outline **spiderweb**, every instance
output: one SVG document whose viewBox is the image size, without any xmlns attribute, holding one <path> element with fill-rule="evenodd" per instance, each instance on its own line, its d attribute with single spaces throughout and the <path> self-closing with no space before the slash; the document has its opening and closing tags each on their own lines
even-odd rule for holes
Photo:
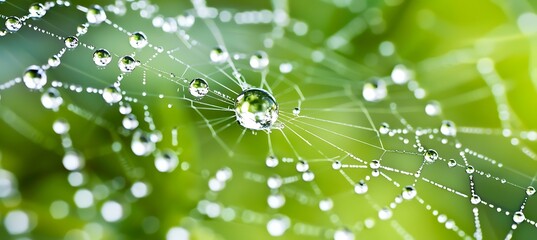
<svg viewBox="0 0 537 240">
<path fill-rule="evenodd" d="M 1 150 L 0 186 L 2 238 L 116 239 L 120 238 L 215 239 L 242 239 L 280 237 L 288 239 L 429 238 L 529 238 L 537 233 L 534 191 L 536 171 L 535 88 L 534 50 L 537 16 L 528 2 L 476 1 L 464 4 L 469 11 L 460 11 L 460 3 L 420 3 L 395 0 L 377 1 L 292 1 L 278 0 L 250 3 L 194 0 L 180 3 L 137 1 L 102 2 L 97 5 L 59 0 L 38 4 L 28 1 L 0 1 L 0 16 L 6 23 L 1 33 L 0 62 L 2 77 L 0 88 Z M 278 103 L 278 119 L 259 131 L 238 123 L 237 97 L 251 88 L 266 90 Z"/>
</svg>

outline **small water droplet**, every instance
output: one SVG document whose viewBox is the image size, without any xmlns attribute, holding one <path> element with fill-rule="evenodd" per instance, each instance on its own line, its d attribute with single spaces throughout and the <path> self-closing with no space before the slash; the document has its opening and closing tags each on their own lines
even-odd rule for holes
<svg viewBox="0 0 537 240">
<path fill-rule="evenodd" d="M 315 177 L 315 174 L 313 172 L 309 171 L 305 171 L 302 175 L 302 179 L 307 182 L 313 181 Z"/>
<path fill-rule="evenodd" d="M 522 223 L 525 219 L 525 216 L 522 211 L 518 211 L 514 213 L 513 217 L 513 221 L 518 224 Z"/>
<path fill-rule="evenodd" d="M 53 124 L 53 129 L 56 134 L 64 134 L 68 132 L 70 128 L 70 126 L 69 124 L 65 119 L 61 118 L 56 120 L 55 120 Z"/>
<path fill-rule="evenodd" d="M 97 49 L 93 54 L 93 62 L 98 66 L 102 67 L 106 66 L 111 62 L 112 58 L 110 52 L 105 49 Z"/>
<path fill-rule="evenodd" d="M 333 207 L 333 200 L 330 198 L 327 198 L 320 200 L 319 205 L 319 209 L 322 211 L 328 211 L 332 209 Z"/>
<path fill-rule="evenodd" d="M 101 23 L 105 21 L 107 18 L 106 14 L 104 10 L 101 6 L 97 5 L 92 5 L 88 10 L 86 17 L 87 21 L 91 24 L 95 24 L 96 25 Z"/>
<path fill-rule="evenodd" d="M 528 188 L 527 186 L 526 193 L 528 196 L 532 196 L 534 195 L 536 191 L 534 187 L 533 186 L 529 186 Z"/>
<path fill-rule="evenodd" d="M 282 178 L 278 175 L 272 175 L 274 176 L 270 176 L 267 180 L 267 184 L 270 189 L 277 189 L 281 187 L 283 183 L 283 182 Z"/>
<path fill-rule="evenodd" d="M 332 168 L 335 170 L 340 170 L 342 167 L 342 163 L 339 161 L 334 161 L 332 164 Z"/>
<path fill-rule="evenodd" d="M 47 109 L 51 109 L 55 111 L 57 111 L 59 107 L 63 104 L 63 99 L 60 94 L 58 90 L 55 88 L 50 88 L 43 92 L 43 93 L 41 97 L 41 102 L 43 106 Z"/>
<path fill-rule="evenodd" d="M 382 123 L 381 124 L 379 128 L 379 133 L 385 135 L 383 134 L 388 134 L 390 130 L 388 123 L 384 123 L 386 122 Z"/>
<path fill-rule="evenodd" d="M 439 157 L 437 151 L 433 149 L 428 149 L 424 154 L 424 159 L 426 162 L 427 163 L 434 163 L 438 158 Z"/>
<path fill-rule="evenodd" d="M 118 62 L 118 66 L 121 71 L 121 72 L 126 73 L 131 72 L 135 69 L 138 64 L 138 63 L 133 57 L 129 56 L 125 56 L 121 58 L 120 58 Z"/>
<path fill-rule="evenodd" d="M 414 77 L 414 72 L 406 67 L 406 66 L 402 64 L 397 64 L 393 69 L 391 73 L 391 76 L 393 83 L 401 85 L 406 83 Z"/>
<path fill-rule="evenodd" d="M 151 134 L 144 132 L 140 130 L 137 130 L 133 135 L 131 145 L 131 149 L 135 155 L 140 156 L 146 156 L 152 153 L 155 149 L 155 143 L 151 138 Z"/>
<path fill-rule="evenodd" d="M 236 118 L 239 124 L 247 129 L 256 130 L 263 130 L 270 129 L 276 121 L 278 117 L 278 105 L 272 95 L 268 92 L 262 89 L 252 88 L 244 91 L 236 98 L 235 107 Z"/>
<path fill-rule="evenodd" d="M 106 102 L 110 104 L 116 103 L 122 100 L 122 95 L 120 91 L 117 87 L 113 86 L 110 86 L 103 89 L 103 91 L 102 96 L 105 101 Z"/>
<path fill-rule="evenodd" d="M 44 5 L 40 3 L 33 3 L 29 8 L 29 17 L 34 18 L 39 18 L 43 17 L 46 13 L 46 10 Z"/>
<path fill-rule="evenodd" d="M 193 26 L 195 22 L 195 16 L 188 12 L 185 12 L 185 13 L 178 16 L 177 19 L 177 23 L 180 27 L 185 28 L 189 28 Z"/>
<path fill-rule="evenodd" d="M 84 167 L 85 163 L 84 157 L 79 153 L 76 151 L 72 150 L 68 150 L 65 154 L 62 161 L 63 165 L 67 170 L 72 171 L 76 171 L 81 169 Z"/>
<path fill-rule="evenodd" d="M 409 200 L 413 199 L 417 194 L 417 192 L 414 186 L 409 185 L 409 186 L 404 187 L 401 195 L 404 199 Z"/>
<path fill-rule="evenodd" d="M 448 120 L 444 120 L 441 125 L 440 130 L 441 133 L 446 136 L 456 136 L 457 130 L 454 122 Z"/>
<path fill-rule="evenodd" d="M 171 172 L 176 169 L 179 163 L 179 161 L 178 157 L 176 153 L 170 150 L 164 150 L 156 154 L 156 156 L 154 162 L 155 168 L 160 172 Z M 154 147 L 154 142 L 153 145 Z"/>
<path fill-rule="evenodd" d="M 131 113 L 132 114 L 129 114 L 125 115 L 122 121 L 122 124 L 125 129 L 132 130 L 138 127 L 139 123 L 135 115 Z"/>
<path fill-rule="evenodd" d="M 354 185 L 354 189 L 355 193 L 360 194 L 364 194 L 368 191 L 368 187 L 366 183 L 362 180 L 358 182 Z"/>
<path fill-rule="evenodd" d="M 291 223 L 289 218 L 284 216 L 278 216 L 268 221 L 266 227 L 269 234 L 274 237 L 282 236 L 290 226 Z"/>
<path fill-rule="evenodd" d="M 279 193 L 274 193 L 270 195 L 269 195 L 267 199 L 267 202 L 270 208 L 275 209 L 281 208 L 285 203 L 285 196 Z"/>
<path fill-rule="evenodd" d="M 473 174 L 475 171 L 474 167 L 470 165 L 469 164 L 466 168 L 467 175 L 468 174 Z"/>
<path fill-rule="evenodd" d="M 292 112 L 294 116 L 299 116 L 300 112 L 300 108 L 299 107 L 295 107 Z"/>
<path fill-rule="evenodd" d="M 456 160 L 452 159 L 451 158 L 448 162 L 448 166 L 451 168 L 455 167 L 457 164 Z"/>
<path fill-rule="evenodd" d="M 224 51 L 221 47 L 215 47 L 217 48 L 212 49 L 210 53 L 210 59 L 212 63 L 218 64 L 222 64 L 228 61 L 229 57 L 229 56 L 228 52 Z"/>
<path fill-rule="evenodd" d="M 9 31 L 14 32 L 18 31 L 22 26 L 22 23 L 19 18 L 15 17 L 16 16 L 11 16 L 6 19 L 5 24 L 6 27 Z"/>
<path fill-rule="evenodd" d="M 302 160 L 299 160 L 296 165 L 296 170 L 299 172 L 307 172 L 305 171 L 309 170 L 309 165 L 306 161 Z"/>
<path fill-rule="evenodd" d="M 362 93 L 363 99 L 369 102 L 377 102 L 382 100 L 386 98 L 388 93 L 387 90 L 387 86 L 385 82 L 381 79 L 375 79 L 373 80 L 365 83 L 363 87 Z"/>
<path fill-rule="evenodd" d="M 470 200 L 472 204 L 476 205 L 480 203 L 481 203 L 481 198 L 477 195 L 473 195 Z"/>
<path fill-rule="evenodd" d="M 132 47 L 137 49 L 141 49 L 145 47 L 148 43 L 147 36 L 142 32 L 133 32 L 129 37 L 129 42 Z"/>
<path fill-rule="evenodd" d="M 426 114 L 430 116 L 436 116 L 440 114 L 441 112 L 441 108 L 440 103 L 439 103 L 436 101 L 431 101 L 426 104 L 425 109 Z"/>
<path fill-rule="evenodd" d="M 380 161 L 378 160 L 372 160 L 370 163 L 370 168 L 375 170 L 380 168 Z"/>
<path fill-rule="evenodd" d="M 346 228 L 342 228 L 337 230 L 334 232 L 334 240 L 354 240 L 355 238 L 355 236 L 353 232 Z"/>
<path fill-rule="evenodd" d="M 272 168 L 276 167 L 277 165 L 278 167 L 279 162 L 278 158 L 277 158 L 274 156 L 268 156 L 266 159 L 266 166 Z"/>
<path fill-rule="evenodd" d="M 391 218 L 393 214 L 390 208 L 386 207 L 382 208 L 378 213 L 378 215 L 379 219 L 383 220 L 387 220 Z"/>
<path fill-rule="evenodd" d="M 59 66 L 61 62 L 60 58 L 56 57 L 58 56 L 53 56 L 48 59 L 48 64 L 49 66 L 54 68 Z"/>
<path fill-rule="evenodd" d="M 197 98 L 201 98 L 207 95 L 209 91 L 209 86 L 206 80 L 205 80 L 201 78 L 196 78 L 192 80 L 189 85 L 189 91 L 191 95 Z"/>
<path fill-rule="evenodd" d="M 257 51 L 250 57 L 250 61 L 249 62 L 251 67 L 255 70 L 262 70 L 266 68 L 269 64 L 269 58 L 267 53 L 263 51 Z"/>
<path fill-rule="evenodd" d="M 79 41 L 77 37 L 73 36 L 68 36 L 70 37 L 65 38 L 64 42 L 66 47 L 70 49 L 73 49 L 77 47 L 79 43 Z"/>
<path fill-rule="evenodd" d="M 23 76 L 23 81 L 25 84 L 27 88 L 35 90 L 40 89 L 47 83 L 47 76 L 45 72 L 41 67 L 35 65 L 31 65 L 33 66 L 28 67 L 25 72 Z"/>
</svg>

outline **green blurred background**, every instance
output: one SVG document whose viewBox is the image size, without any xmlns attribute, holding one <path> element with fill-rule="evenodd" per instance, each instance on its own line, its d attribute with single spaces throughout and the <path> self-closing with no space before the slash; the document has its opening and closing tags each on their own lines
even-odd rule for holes
<svg viewBox="0 0 537 240">
<path fill-rule="evenodd" d="M 275 216 L 286 215 L 292 223 L 281 239 L 331 239 L 337 229 L 350 228 L 358 239 L 451 239 L 460 237 L 459 231 L 473 239 L 476 225 L 470 200 L 423 180 L 428 179 L 471 197 L 470 184 L 460 152 L 467 148 L 501 163 L 502 167 L 468 153 L 468 161 L 479 171 L 473 175 L 477 193 L 487 204 L 479 204 L 479 222 L 485 239 L 503 239 L 510 231 L 514 212 L 520 209 L 537 170 L 535 140 L 528 139 L 527 133 L 537 128 L 537 78 L 535 64 L 537 14 L 531 1 L 404 1 L 400 0 L 268 1 L 207 1 L 207 6 L 232 13 L 285 8 L 291 18 L 287 26 L 214 21 L 230 52 L 248 57 L 234 62 L 249 84 L 260 87 L 262 73 L 249 69 L 248 55 L 258 50 L 265 50 L 270 58 L 267 82 L 280 105 L 280 119 L 287 126 L 271 133 L 245 131 L 232 120 L 218 124 L 219 119 L 233 117 L 232 111 L 203 110 L 204 102 L 224 108 L 233 107 L 214 98 L 203 98 L 198 104 L 188 93 L 183 82 L 197 77 L 209 78 L 210 88 L 234 99 L 241 88 L 229 80 L 232 70 L 227 66 L 217 66 L 209 62 L 209 51 L 219 44 L 210 28 L 212 22 L 198 18 L 192 27 L 184 30 L 198 44 L 190 48 L 174 33 L 165 33 L 130 7 L 139 1 L 125 3 L 128 10 L 123 17 L 107 11 L 108 19 L 130 32 L 143 31 L 154 46 L 162 46 L 166 51 L 153 59 L 154 50 L 147 47 L 139 51 L 133 51 L 125 34 L 106 24 L 91 27 L 79 41 L 114 53 L 112 63 L 104 69 L 96 68 L 91 58 L 93 51 L 82 46 L 66 52 L 59 67 L 47 71 L 48 87 L 53 80 L 72 85 L 101 89 L 115 82 L 120 71 L 115 65 L 120 56 L 134 53 L 143 65 L 124 77 L 121 89 L 140 102 L 130 103 L 143 131 L 150 130 L 143 117 L 148 111 L 163 139 L 156 144 L 159 150 L 169 149 L 177 153 L 181 165 L 172 173 L 159 173 L 153 165 L 154 156 L 136 157 L 130 149 L 132 132 L 122 128 L 118 106 L 105 103 L 99 94 L 79 93 L 59 88 L 64 103 L 57 112 L 44 109 L 40 101 L 42 92 L 29 90 L 20 84 L 0 92 L 0 167 L 12 173 L 18 194 L 1 200 L 0 219 L 5 219 L 9 211 L 22 210 L 30 217 L 30 230 L 21 234 L 10 234 L 3 220 L 0 229 L 0 239 L 165 239 L 173 227 L 186 229 L 192 239 L 270 239 L 266 223 Z M 415 174 L 424 158 L 413 146 L 416 136 L 413 132 L 392 137 L 371 131 L 385 122 L 395 129 L 404 129 L 403 118 L 415 129 L 438 129 L 445 118 L 454 121 L 459 130 L 456 138 L 449 137 L 444 145 L 440 135 L 419 137 L 424 146 L 438 151 L 442 160 L 425 166 L 415 186 L 423 204 L 416 199 L 398 204 L 389 220 L 379 220 L 378 211 L 392 202 L 404 186 L 414 183 L 414 176 L 381 170 L 391 181 L 382 176 L 372 177 L 370 168 L 345 168 L 343 172 L 355 183 L 371 175 L 367 195 L 357 195 L 342 173 L 331 168 L 335 159 L 347 164 L 365 165 L 346 155 L 351 154 L 367 162 L 381 158 L 383 166 Z M 0 70 L 3 83 L 20 76 L 28 66 L 44 64 L 65 45 L 61 40 L 25 26 L 20 31 L 0 38 Z M 84 156 L 87 164 L 82 171 L 85 183 L 75 188 L 67 181 L 69 173 L 61 164 L 64 153 L 61 137 L 53 132 L 52 123 L 59 118 L 68 120 L 74 148 Z M 85 14 L 74 7 L 52 8 L 42 19 L 26 22 L 62 37 L 75 35 L 77 26 L 86 21 Z M 528 197 L 524 210 L 526 220 L 512 232 L 515 239 L 532 239 L 537 231 L 531 220 L 537 219 L 535 198 Z M 388 97 L 380 102 L 365 102 L 362 97 L 363 84 L 376 76 L 388 81 Z M 189 1 L 150 1 L 159 8 L 152 16 L 175 17 L 194 8 Z M 101 218 L 101 207 L 109 199 L 121 203 L 124 212 L 121 221 L 110 223 Z M 391 83 L 390 74 L 397 64 L 404 64 L 415 72 L 415 81 L 402 86 Z M 26 0 L 8 1 L 0 5 L 2 16 L 24 16 L 32 2 Z M 227 166 L 234 174 L 222 191 L 210 191 L 208 184 L 218 171 Z M 205 200 L 236 214 L 212 218 L 198 212 Z M 72 197 L 80 189 L 92 190 L 95 200 L 90 208 L 77 208 Z M 294 166 L 299 157 L 307 161 L 315 177 L 313 182 L 302 181 Z M 269 190 L 266 180 L 275 174 L 294 181 L 276 190 Z M 57 200 L 68 204 L 68 215 L 57 220 L 52 216 L 51 204 Z M 282 193 L 286 199 L 284 207 L 272 210 L 267 204 L 267 197 L 274 192 Z M 138 181 L 148 183 L 150 194 L 138 200 L 129 189 Z M 477 66 L 494 62 L 496 77 L 485 81 Z M 433 100 L 439 102 L 443 112 L 437 116 L 429 116 L 424 111 L 426 104 Z M 334 207 L 330 212 L 321 212 L 317 203 L 327 197 L 333 199 Z M 453 232 L 437 219 L 442 213 L 455 222 L 458 230 Z M 277 168 L 267 168 L 265 160 L 271 153 L 281 160 Z M 292 112 L 301 98 L 296 88 L 306 97 L 301 103 L 301 118 L 292 118 Z M 114 4 L 110 1 L 71 1 L 72 5 Z M 288 74 L 280 73 L 281 63 L 292 63 L 294 69 Z M 308 30 L 304 37 L 296 33 L 296 27 L 305 22 Z M 411 89 L 417 86 L 427 94 L 417 100 Z M 334 47 L 333 36 L 342 36 L 346 42 Z M 464 127 L 478 127 L 481 133 L 467 134 Z M 446 160 L 454 158 L 460 166 L 449 169 Z M 178 146 L 173 145 L 172 130 L 178 131 Z M 213 136 L 206 120 L 218 131 L 218 138 Z M 510 117 L 502 122 L 498 114 L 506 111 Z M 504 128 L 511 129 L 512 135 L 501 135 Z M 283 158 L 293 158 L 293 163 L 283 163 Z M 461 143 L 463 148 L 457 149 L 454 143 Z M 272 153 L 267 139 L 270 134 Z"/>
</svg>

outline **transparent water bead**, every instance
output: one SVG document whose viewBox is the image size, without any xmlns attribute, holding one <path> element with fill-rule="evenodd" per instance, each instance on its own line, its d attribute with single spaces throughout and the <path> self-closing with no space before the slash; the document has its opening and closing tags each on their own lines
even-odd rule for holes
<svg viewBox="0 0 537 240">
<path fill-rule="evenodd" d="M 528 188 L 527 186 L 526 193 L 528 196 L 532 196 L 534 195 L 536 191 L 534 187 L 533 186 L 529 186 Z"/>
<path fill-rule="evenodd" d="M 274 97 L 268 92 L 262 89 L 252 88 L 244 91 L 236 98 L 235 105 L 235 112 L 238 123 L 245 128 L 253 130 L 266 130 L 271 128 L 278 118 L 278 105 Z"/>
<path fill-rule="evenodd" d="M 402 195 L 403 199 L 410 200 L 414 198 L 417 194 L 417 192 L 414 186 L 408 185 L 410 186 L 406 186 L 403 188 Z"/>
<path fill-rule="evenodd" d="M 70 129 L 70 125 L 69 124 L 65 119 L 61 118 L 58 118 L 60 119 L 55 120 L 52 127 L 53 127 L 53 131 L 57 134 L 63 134 L 67 133 Z"/>
<path fill-rule="evenodd" d="M 448 162 L 448 166 L 451 168 L 455 167 L 457 164 L 456 160 L 452 159 L 451 158 Z"/>
<path fill-rule="evenodd" d="M 58 90 L 55 88 L 49 88 L 42 94 L 41 98 L 41 102 L 43 106 L 47 109 L 51 109 L 55 111 L 57 111 L 59 107 L 63 104 L 63 99 L 60 94 Z"/>
<path fill-rule="evenodd" d="M 428 149 L 424 154 L 424 160 L 428 163 L 434 163 L 438 158 L 439 157 L 437 151 L 433 149 Z"/>
<path fill-rule="evenodd" d="M 11 16 L 6 19 L 5 24 L 6 27 L 9 31 L 14 32 L 18 31 L 22 26 L 22 23 L 19 18 L 15 17 L 16 16 Z"/>
<path fill-rule="evenodd" d="M 372 160 L 370 163 L 370 168 L 374 170 L 379 169 L 380 167 L 380 161 L 378 160 Z"/>
<path fill-rule="evenodd" d="M 267 202 L 270 208 L 275 209 L 277 209 L 283 207 L 285 204 L 285 196 L 279 193 L 275 193 L 273 194 L 269 195 L 267 199 Z"/>
<path fill-rule="evenodd" d="M 45 72 L 41 67 L 35 65 L 31 65 L 33 66 L 28 67 L 23 75 L 23 81 L 25 84 L 27 88 L 34 90 L 41 89 L 47 82 L 47 76 Z"/>
<path fill-rule="evenodd" d="M 377 102 L 382 100 L 386 98 L 388 93 L 387 90 L 387 86 L 385 82 L 383 80 L 379 79 L 375 79 L 373 80 L 365 83 L 363 87 L 362 93 L 363 99 L 369 102 Z"/>
<path fill-rule="evenodd" d="M 40 3 L 33 3 L 29 8 L 29 16 L 32 18 L 39 18 L 43 17 L 46 13 L 46 9 L 44 5 Z"/>
<path fill-rule="evenodd" d="M 268 221 L 266 227 L 269 234 L 274 237 L 281 236 L 283 235 L 290 226 L 291 223 L 289 218 L 284 216 L 278 216 Z"/>
<path fill-rule="evenodd" d="M 108 65 L 111 62 L 112 58 L 110 52 L 105 49 L 97 49 L 93 54 L 93 61 L 97 66 L 104 67 Z"/>
<path fill-rule="evenodd" d="M 319 209 L 322 211 L 328 211 L 332 209 L 333 207 L 333 200 L 330 198 L 326 198 L 319 201 Z"/>
<path fill-rule="evenodd" d="M 524 216 L 523 212 L 519 211 L 513 214 L 513 221 L 518 224 L 522 223 L 525 219 L 525 214 Z"/>
<path fill-rule="evenodd" d="M 440 130 L 441 133 L 446 136 L 456 136 L 457 130 L 454 122 L 448 120 L 444 120 L 441 125 Z"/>
<path fill-rule="evenodd" d="M 154 162 L 155 168 L 160 172 L 171 172 L 175 170 L 179 163 L 179 159 L 176 153 L 171 150 L 164 150 L 162 151 L 157 153 Z"/>
<path fill-rule="evenodd" d="M 140 130 L 138 130 L 132 135 L 131 149 L 135 155 L 140 156 L 146 156 L 152 153 L 155 149 L 156 148 L 155 143 L 151 138 L 151 134 L 144 132 Z"/>
<path fill-rule="evenodd" d="M 339 229 L 334 232 L 334 237 L 333 235 L 334 240 L 354 240 L 355 238 L 355 236 L 353 232 L 346 228 L 342 228 L 340 229 Z"/>
<path fill-rule="evenodd" d="M 118 66 L 121 71 L 121 72 L 126 73 L 132 72 L 136 67 L 138 64 L 138 63 L 133 57 L 129 56 L 125 56 L 121 58 L 120 58 L 118 62 Z"/>
<path fill-rule="evenodd" d="M 299 116 L 301 111 L 299 107 L 295 107 L 292 112 L 294 116 L 298 116 L 297 117 Z"/>
<path fill-rule="evenodd" d="M 249 62 L 252 69 L 257 70 L 262 70 L 266 68 L 269 64 L 269 58 L 267 53 L 263 51 L 257 51 L 250 57 L 250 61 Z"/>
<path fill-rule="evenodd" d="M 97 5 L 92 5 L 88 10 L 86 16 L 88 23 L 97 25 L 105 21 L 107 18 L 106 14 L 104 10 L 101 6 Z"/>
<path fill-rule="evenodd" d="M 139 122 L 134 114 L 130 113 L 132 114 L 129 114 L 125 115 L 122 121 L 122 124 L 124 128 L 128 130 L 132 130 L 139 126 Z"/>
<path fill-rule="evenodd" d="M 72 150 L 68 150 L 65 154 L 62 160 L 63 165 L 66 169 L 70 171 L 74 171 L 82 169 L 84 167 L 85 163 L 84 157 L 79 153 L 76 151 Z"/>
<path fill-rule="evenodd" d="M 480 203 L 481 203 L 481 198 L 477 195 L 473 195 L 470 200 L 472 204 L 476 205 Z"/>
<path fill-rule="evenodd" d="M 132 47 L 137 49 L 141 49 L 145 47 L 148 43 L 147 36 L 142 32 L 133 32 L 129 37 L 129 42 Z"/>
<path fill-rule="evenodd" d="M 102 96 L 106 103 L 107 103 L 111 104 L 116 103 L 122 100 L 122 95 L 120 91 L 117 87 L 113 86 L 110 86 L 103 89 L 103 91 Z"/>
<path fill-rule="evenodd" d="M 209 86 L 207 81 L 201 78 L 196 78 L 192 80 L 189 85 L 189 91 L 191 95 L 197 98 L 201 98 L 207 95 L 209 91 Z"/>
<path fill-rule="evenodd" d="M 77 47 L 79 43 L 79 42 L 78 38 L 74 36 L 70 36 L 70 37 L 65 38 L 64 42 L 66 47 L 70 49 L 73 49 Z"/>
<path fill-rule="evenodd" d="M 354 185 L 354 189 L 355 193 L 360 194 L 365 194 L 368 190 L 368 185 L 362 180 L 358 182 Z"/>
<path fill-rule="evenodd" d="M 228 52 L 224 51 L 221 47 L 215 47 L 217 48 L 212 49 L 210 53 L 210 59 L 212 63 L 218 64 L 222 64 L 228 61 L 229 57 L 229 56 Z"/>
</svg>

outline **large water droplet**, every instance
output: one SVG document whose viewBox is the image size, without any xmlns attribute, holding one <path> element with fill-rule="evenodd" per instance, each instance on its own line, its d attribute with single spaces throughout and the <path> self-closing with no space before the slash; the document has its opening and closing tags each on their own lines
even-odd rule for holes
<svg viewBox="0 0 537 240">
<path fill-rule="evenodd" d="M 363 98 L 367 101 L 372 102 L 377 102 L 382 100 L 386 98 L 388 93 L 387 90 L 387 86 L 385 82 L 381 79 L 375 79 L 373 80 L 365 83 L 363 87 L 362 94 Z"/>
<path fill-rule="evenodd" d="M 106 66 L 111 62 L 112 58 L 110 52 L 105 49 L 97 49 L 93 54 L 93 60 L 96 65 L 102 67 Z"/>
<path fill-rule="evenodd" d="M 215 47 L 210 53 L 210 58 L 211 62 L 218 64 L 222 64 L 228 61 L 229 56 L 228 52 L 224 51 L 221 47 Z"/>
<path fill-rule="evenodd" d="M 305 172 L 309 170 L 309 165 L 306 161 L 302 160 L 299 160 L 296 165 L 296 170 L 299 172 Z"/>
<path fill-rule="evenodd" d="M 205 96 L 209 91 L 209 86 L 206 80 L 205 80 L 201 78 L 196 78 L 191 81 L 189 85 L 189 91 L 191 94 L 193 96 L 197 98 L 201 98 Z"/>
<path fill-rule="evenodd" d="M 42 94 L 41 98 L 41 102 L 43 106 L 47 109 L 51 109 L 55 111 L 57 111 L 59 107 L 63 103 L 63 99 L 60 94 L 58 90 L 55 88 L 50 88 Z"/>
<path fill-rule="evenodd" d="M 237 98 L 235 104 L 236 119 L 240 125 L 248 129 L 255 130 L 263 130 L 270 129 L 276 121 L 278 117 L 278 105 L 272 95 L 263 89 L 253 88 L 243 91 Z"/>
<path fill-rule="evenodd" d="M 70 36 L 70 37 L 65 38 L 64 42 L 66 47 L 70 49 L 76 48 L 78 46 L 79 42 L 78 38 L 74 36 Z"/>
<path fill-rule="evenodd" d="M 48 63 L 50 67 L 54 68 L 59 66 L 61 62 L 60 58 L 56 56 L 55 56 L 48 58 Z"/>
<path fill-rule="evenodd" d="M 404 199 L 409 200 L 413 199 L 417 194 L 417 192 L 414 187 L 410 185 L 403 188 L 402 195 L 401 195 Z"/>
<path fill-rule="evenodd" d="M 156 168 L 159 172 L 171 172 L 176 169 L 179 163 L 179 161 L 178 157 L 176 153 L 170 150 L 164 150 L 156 154 L 156 156 L 154 162 L 154 164 Z"/>
<path fill-rule="evenodd" d="M 125 129 L 132 130 L 138 127 L 139 123 L 135 115 L 131 113 L 132 114 L 129 114 L 125 115 L 122 121 L 122 124 Z"/>
<path fill-rule="evenodd" d="M 249 62 L 251 67 L 255 70 L 262 70 L 266 68 L 269 64 L 269 58 L 267 53 L 263 51 L 256 51 L 251 57 Z"/>
<path fill-rule="evenodd" d="M 125 56 L 121 58 L 120 58 L 118 62 L 118 66 L 121 71 L 125 73 L 131 72 L 135 69 L 138 64 L 138 63 L 133 57 L 129 56 Z"/>
<path fill-rule="evenodd" d="M 427 163 L 434 163 L 438 158 L 439 157 L 437 151 L 433 149 L 428 149 L 424 154 L 424 159 L 426 162 Z"/>
<path fill-rule="evenodd" d="M 104 10 L 101 6 L 97 5 L 94 5 L 89 8 L 87 13 L 86 16 L 87 21 L 91 24 L 99 24 L 105 21 L 107 18 L 106 14 Z"/>
<path fill-rule="evenodd" d="M 113 86 L 110 86 L 103 89 L 103 91 L 102 96 L 105 101 L 106 102 L 110 104 L 116 103 L 122 100 L 122 95 L 120 91 L 117 87 Z"/>
<path fill-rule="evenodd" d="M 456 136 L 457 130 L 454 122 L 448 120 L 444 120 L 441 125 L 440 130 L 441 133 L 446 136 Z"/>
<path fill-rule="evenodd" d="M 131 145 L 131 149 L 135 155 L 140 156 L 146 156 L 152 153 L 155 149 L 155 143 L 151 138 L 151 134 L 144 132 L 140 130 L 137 130 L 133 135 Z"/>
<path fill-rule="evenodd" d="M 278 157 L 277 159 L 275 156 L 268 156 L 266 159 L 266 166 L 272 168 L 276 167 L 279 163 Z"/>
<path fill-rule="evenodd" d="M 40 3 L 33 3 L 29 8 L 29 16 L 33 18 L 39 18 L 43 17 L 46 13 L 46 10 L 44 5 Z"/>
<path fill-rule="evenodd" d="M 133 32 L 129 37 L 129 42 L 132 47 L 137 49 L 141 49 L 145 47 L 148 43 L 147 36 L 142 32 Z"/>
<path fill-rule="evenodd" d="M 25 72 L 23 76 L 23 81 L 28 89 L 41 89 L 47 82 L 47 76 L 45 72 L 41 67 L 35 65 L 31 65 L 33 66 L 28 67 Z"/>
<path fill-rule="evenodd" d="M 14 32 L 18 31 L 22 26 L 22 23 L 19 18 L 15 17 L 16 16 L 11 16 L 6 19 L 5 24 L 6 27 L 9 31 Z"/>
</svg>

